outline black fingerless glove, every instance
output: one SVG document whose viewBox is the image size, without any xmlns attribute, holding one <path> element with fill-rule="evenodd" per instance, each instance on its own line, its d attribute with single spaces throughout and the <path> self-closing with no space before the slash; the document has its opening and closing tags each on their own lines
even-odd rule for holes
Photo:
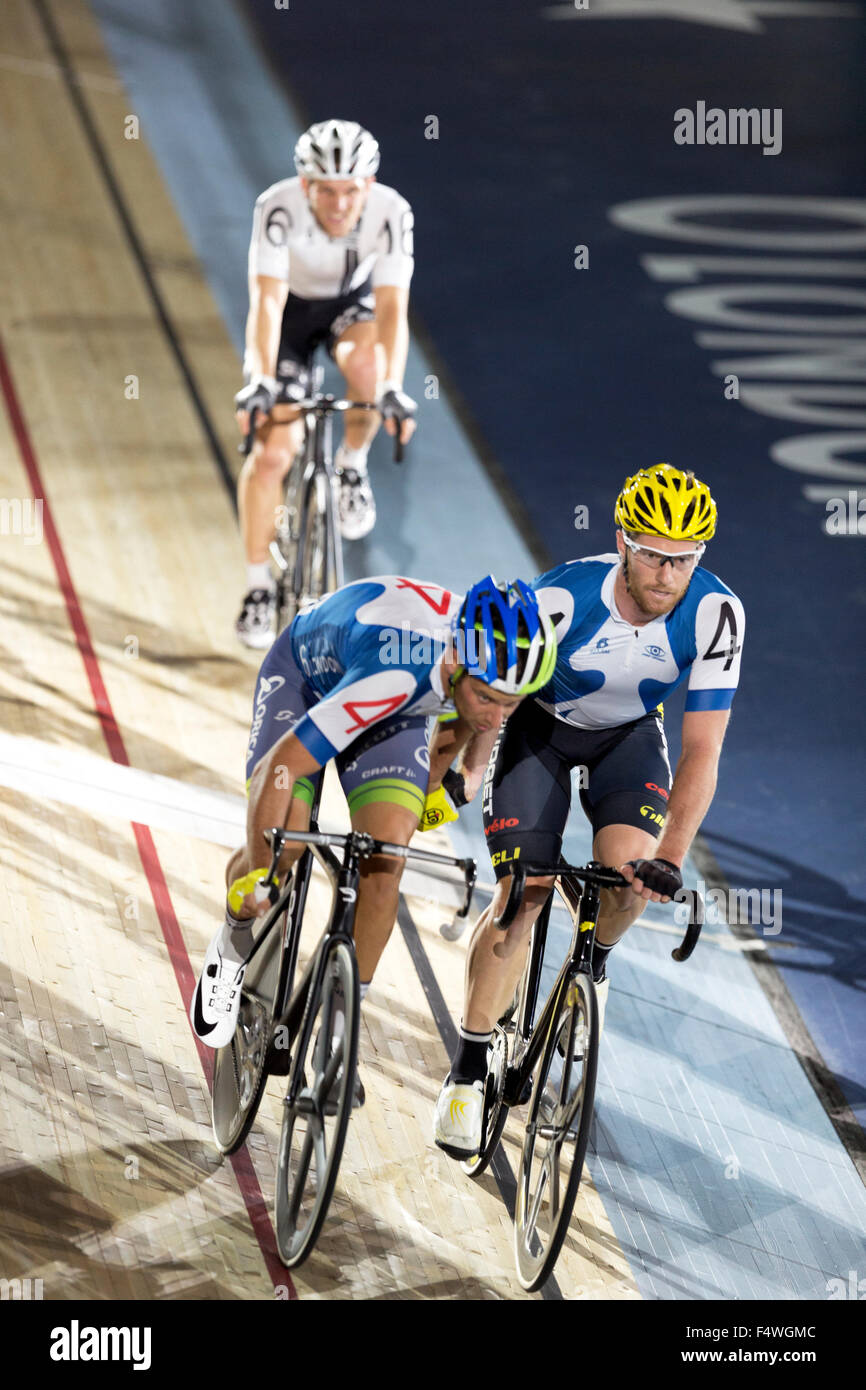
<svg viewBox="0 0 866 1390">
<path fill-rule="evenodd" d="M 443 776 L 442 785 L 456 809 L 468 804 L 468 799 L 465 792 L 465 784 L 463 776 L 454 770 L 449 768 Z"/>
<path fill-rule="evenodd" d="M 650 860 L 644 859 L 628 861 L 636 875 L 651 892 L 672 898 L 683 886 L 681 871 L 675 864 L 660 858 Z"/>
</svg>

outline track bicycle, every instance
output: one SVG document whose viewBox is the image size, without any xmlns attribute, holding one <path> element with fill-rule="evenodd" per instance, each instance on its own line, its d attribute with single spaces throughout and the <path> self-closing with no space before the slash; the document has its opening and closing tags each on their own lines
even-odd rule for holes
<svg viewBox="0 0 866 1390">
<path fill-rule="evenodd" d="M 536 1018 L 545 946 L 553 897 L 552 891 L 533 925 L 529 954 L 516 1005 L 496 1024 L 489 1054 L 482 1115 L 482 1143 L 478 1154 L 461 1161 L 464 1171 L 476 1178 L 487 1168 L 499 1144 L 510 1107 L 529 1105 L 518 1176 L 514 1226 L 514 1248 L 519 1281 L 528 1292 L 541 1288 L 552 1272 L 568 1229 L 582 1173 L 592 1118 L 598 1060 L 599 1014 L 591 964 L 602 887 L 624 887 L 627 882 L 618 872 L 594 861 L 580 869 L 562 862 L 552 866 L 515 865 L 507 903 L 494 925 L 506 931 L 519 911 L 527 877 L 551 877 L 572 919 L 573 931 L 568 954 Z M 699 894 L 691 894 L 690 920 L 683 941 L 672 953 L 674 960 L 686 961 L 696 946 L 703 918 Z"/>
<path fill-rule="evenodd" d="M 243 1143 L 253 1123 L 269 1075 L 287 1076 L 276 1178 L 275 1219 L 278 1255 L 289 1269 L 299 1266 L 313 1250 L 325 1220 L 336 1182 L 354 1097 L 360 1010 L 360 990 L 353 936 L 361 860 L 380 854 L 461 869 L 466 890 L 460 916 L 469 912 L 476 875 L 476 862 L 380 841 L 362 833 L 321 833 L 317 825 L 321 780 L 312 810 L 310 830 L 305 832 L 275 828 L 264 834 L 273 855 L 268 876 L 261 885 L 270 890 L 271 908 L 254 928 L 254 941 L 246 963 L 238 1021 L 233 1040 L 215 1053 L 212 1104 L 214 1138 L 222 1153 L 231 1154 Z M 302 926 L 314 859 L 323 867 L 334 891 L 329 920 L 296 985 L 295 980 Z M 275 873 L 284 847 L 297 843 L 307 846 L 280 887 Z"/>
<path fill-rule="evenodd" d="M 344 582 L 342 544 L 339 526 L 339 483 L 333 464 L 333 416 L 351 410 L 376 411 L 374 403 L 345 400 L 323 392 L 324 368 L 316 365 L 298 384 L 309 393 L 297 399 L 279 403 L 297 408 L 304 420 L 304 441 L 285 478 L 284 504 L 280 509 L 275 537 L 269 548 L 277 573 L 276 635 L 286 628 L 300 608 L 341 587 Z M 246 457 L 252 451 L 259 407 L 250 410 L 249 429 L 238 450 Z M 395 462 L 402 462 L 403 451 L 398 420 L 394 451 Z"/>
</svg>

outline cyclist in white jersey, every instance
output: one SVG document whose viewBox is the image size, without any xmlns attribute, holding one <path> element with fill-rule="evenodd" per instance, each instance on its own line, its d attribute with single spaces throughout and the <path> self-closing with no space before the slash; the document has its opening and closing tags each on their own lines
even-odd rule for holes
<svg viewBox="0 0 866 1390">
<path fill-rule="evenodd" d="M 531 589 L 519 581 L 501 586 L 489 575 L 462 596 L 433 583 L 393 575 L 354 581 L 301 612 L 273 645 L 259 672 L 247 758 L 249 807 L 246 844 L 228 861 L 226 919 L 210 944 L 190 1012 L 197 1035 L 211 1047 L 225 1046 L 234 1034 L 253 920 L 269 906 L 256 898 L 256 885 L 267 873 L 268 852 L 262 832 L 273 825 L 307 830 L 316 787 L 325 764 L 333 759 L 349 806 L 353 829 L 404 846 L 415 832 L 456 818 L 441 785 L 448 769 L 457 756 L 465 801 L 477 792 L 498 728 L 525 696 L 547 683 L 556 659 L 555 628 Z M 356 951 L 363 998 L 396 919 L 402 860 L 374 855 L 362 865 L 355 928 Z M 296 843 L 284 850 L 280 873 L 303 849 Z M 446 718 L 428 739 L 429 716 Z"/>
<path fill-rule="evenodd" d="M 263 649 L 273 641 L 274 583 L 268 559 L 283 480 L 302 441 L 302 425 L 290 401 L 301 399 L 317 346 L 325 345 L 345 378 L 348 398 L 378 404 L 389 434 L 398 430 L 405 443 L 414 431 L 415 402 L 401 389 L 408 350 L 408 297 L 413 268 L 413 215 L 409 203 L 394 190 L 375 181 L 380 151 L 374 138 L 353 121 L 331 120 L 312 126 L 299 140 L 294 155 L 298 176 L 279 181 L 259 196 L 255 209 L 248 267 L 250 303 L 246 334 L 245 385 L 235 398 L 240 428 L 245 435 L 253 405 L 260 411 L 254 448 L 240 475 L 238 490 L 240 519 L 248 570 L 246 594 L 235 631 L 245 645 Z M 347 412 L 344 436 L 334 459 L 340 482 L 340 527 L 346 539 L 363 538 L 375 525 L 375 505 L 367 473 L 367 453 L 380 421 L 376 411 Z"/>
<path fill-rule="evenodd" d="M 559 654 L 551 681 L 513 715 L 496 743 L 485 775 L 482 802 L 485 832 L 498 885 L 493 902 L 480 918 L 470 946 L 463 1016 L 456 1050 L 436 1107 L 433 1135 L 438 1146 L 459 1159 L 479 1151 L 484 1081 L 491 1030 L 511 1002 L 525 965 L 531 927 L 550 892 L 550 879 L 528 877 L 523 905 L 506 934 L 492 924 L 505 907 L 513 862 L 555 864 L 571 803 L 571 771 L 581 768 L 581 803 L 593 826 L 592 859 L 619 869 L 631 887 L 603 891 L 592 964 L 602 1020 L 607 993 L 606 962 L 610 952 L 649 901 L 668 902 L 682 886 L 681 866 L 714 796 L 719 758 L 738 678 L 745 621 L 741 602 L 722 581 L 698 564 L 716 528 L 716 507 L 707 487 L 692 475 L 665 464 L 639 472 L 627 480 L 615 506 L 617 552 L 565 563 L 532 582 L 556 629 Z M 689 679 L 682 729 L 682 754 L 672 780 L 660 707 L 665 696 L 685 679 Z"/>
</svg>

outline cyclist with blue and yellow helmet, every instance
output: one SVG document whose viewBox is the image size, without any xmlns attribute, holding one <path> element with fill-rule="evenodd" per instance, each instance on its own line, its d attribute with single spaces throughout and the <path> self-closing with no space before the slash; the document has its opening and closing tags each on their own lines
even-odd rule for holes
<svg viewBox="0 0 866 1390">
<path fill-rule="evenodd" d="M 196 1032 L 208 1045 L 219 1048 L 231 1040 L 237 1019 L 244 960 L 251 946 L 251 923 L 268 904 L 256 901 L 256 884 L 267 874 L 267 851 L 262 832 L 273 825 L 306 830 L 316 786 L 326 763 L 333 759 L 349 805 L 353 829 L 392 843 L 407 845 L 423 818 L 429 826 L 454 816 L 441 789 L 443 773 L 459 757 L 467 801 L 476 793 L 500 726 L 526 696 L 546 685 L 556 662 L 554 625 L 531 589 L 519 580 L 505 586 L 488 576 L 463 595 L 433 583 L 392 575 L 352 582 L 301 612 L 272 647 L 258 674 L 247 760 L 249 807 L 246 844 L 233 855 L 227 868 L 228 899 L 225 920 L 209 948 L 190 1012 Z M 379 856 L 364 860 L 355 926 L 356 951 L 363 996 L 396 920 L 402 860 Z M 429 716 L 452 715 L 428 740 Z M 283 868 L 301 851 L 287 847 Z"/>
<path fill-rule="evenodd" d="M 555 864 L 571 804 L 571 774 L 578 770 L 581 802 L 593 828 L 592 858 L 619 869 L 631 887 L 603 892 L 592 963 L 601 1017 L 607 996 L 606 962 L 609 952 L 642 911 L 646 900 L 667 902 L 682 887 L 681 866 L 714 796 L 719 756 L 738 678 L 745 621 L 741 602 L 722 581 L 699 565 L 716 528 L 716 507 L 708 488 L 691 473 L 663 463 L 628 477 L 615 505 L 616 552 L 568 562 L 532 581 L 540 603 L 555 625 L 559 651 L 551 681 L 521 706 L 501 732 L 485 774 L 482 801 L 485 831 L 498 886 L 492 905 L 481 915 L 470 946 L 464 1007 L 457 1049 L 436 1107 L 434 1135 L 437 1145 L 460 1159 L 479 1151 L 488 1046 L 494 1025 L 508 1007 L 524 969 L 531 928 L 550 891 L 550 879 L 528 878 L 523 905 L 505 939 L 492 920 L 504 910 L 513 863 Z M 688 687 L 682 729 L 682 754 L 672 779 L 661 709 L 665 697 L 687 677 Z"/>
</svg>

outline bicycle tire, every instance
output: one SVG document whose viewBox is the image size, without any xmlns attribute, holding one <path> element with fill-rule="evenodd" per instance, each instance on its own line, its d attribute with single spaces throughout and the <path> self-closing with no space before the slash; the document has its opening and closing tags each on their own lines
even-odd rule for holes
<svg viewBox="0 0 866 1390">
<path fill-rule="evenodd" d="M 298 609 L 298 597 L 294 590 L 294 579 L 297 553 L 300 540 L 298 524 L 298 497 L 301 483 L 303 452 L 299 452 L 295 457 L 285 480 L 284 500 L 285 524 L 277 529 L 275 539 L 285 565 L 280 570 L 277 582 L 277 614 L 276 631 L 277 637 L 291 623 Z"/>
<path fill-rule="evenodd" d="M 308 1020 L 293 1065 L 293 1076 L 312 1077 L 312 1084 L 302 1084 L 294 1107 L 285 1102 L 277 1165 L 275 1208 L 276 1241 L 280 1257 L 286 1268 L 295 1269 L 307 1259 L 318 1239 L 332 1199 L 352 1109 L 357 1061 L 360 1006 L 360 988 L 355 954 L 345 940 L 333 940 L 325 946 L 326 955 L 316 997 L 310 1002 Z M 333 1038 L 330 1026 L 333 992 L 337 980 L 343 992 L 345 1021 L 341 1039 Z M 333 1096 L 334 1113 L 326 1116 L 324 1095 Z M 325 1119 L 334 1120 L 326 1149 Z M 309 1184 L 311 1167 L 315 1168 L 315 1183 Z M 326 1084 L 330 1074 L 333 1086 Z"/>
<path fill-rule="evenodd" d="M 271 937 L 249 968 L 249 978 L 245 978 L 237 1027 L 230 1043 L 215 1052 L 212 1088 L 212 1128 L 216 1145 L 224 1155 L 231 1155 L 243 1144 L 255 1119 L 265 1088 L 268 1073 L 266 1062 L 273 1026 L 273 999 L 279 967 L 281 928 L 277 924 L 271 930 Z"/>
<path fill-rule="evenodd" d="M 300 570 L 301 583 L 298 598 L 298 606 L 317 601 L 328 589 L 328 530 L 326 489 L 328 485 L 324 474 L 315 474 L 312 479 L 306 496 L 302 524 Z"/>
<path fill-rule="evenodd" d="M 534 1081 L 518 1175 L 514 1225 L 514 1246 L 519 1282 L 529 1293 L 538 1290 L 551 1274 L 567 1233 L 583 1169 L 592 1117 L 598 1057 L 598 1012 L 594 985 L 588 973 L 580 972 L 563 979 Z M 585 1041 L 580 1058 L 575 1058 L 575 1038 L 581 1016 L 585 1027 Z M 559 1172 L 563 1156 L 567 1165 L 564 1175 Z M 548 1212 L 542 1214 L 546 1191 Z M 562 1039 L 562 1050 L 556 1045 Z"/>
<path fill-rule="evenodd" d="M 491 1056 L 488 1063 L 482 1118 L 482 1142 L 479 1153 L 461 1161 L 462 1170 L 471 1178 L 478 1178 L 487 1169 L 498 1147 L 507 1119 L 509 1107 L 503 1101 L 508 1060 L 508 1045 L 507 1036 L 503 1028 L 497 1026 L 494 1031 Z"/>
</svg>

